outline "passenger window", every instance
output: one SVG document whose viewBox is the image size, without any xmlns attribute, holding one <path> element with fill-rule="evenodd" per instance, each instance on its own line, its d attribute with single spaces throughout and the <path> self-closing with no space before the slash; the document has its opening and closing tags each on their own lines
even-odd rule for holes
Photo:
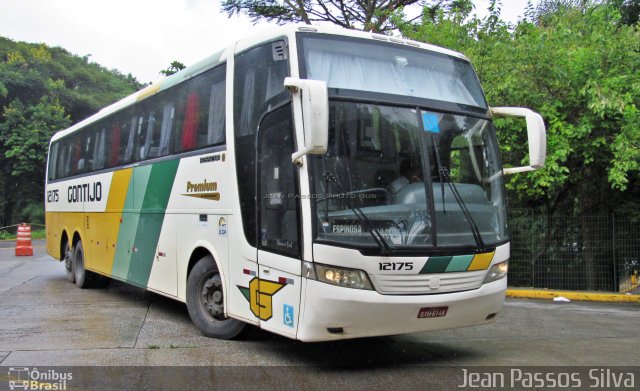
<svg viewBox="0 0 640 391">
<path fill-rule="evenodd" d="M 140 138 L 139 145 L 141 160 L 154 158 L 160 156 L 160 146 L 162 126 L 162 108 L 154 98 L 146 107 L 144 121 L 142 125 L 142 137 Z"/>
<path fill-rule="evenodd" d="M 223 78 L 222 80 L 214 83 L 211 87 L 207 134 L 206 145 L 214 145 L 224 143 L 225 139 L 225 82 Z"/>
<path fill-rule="evenodd" d="M 78 173 L 85 173 L 92 170 L 93 162 L 93 151 L 95 139 L 93 132 L 91 128 L 83 130 L 80 137 L 82 145 L 81 157 L 78 162 Z"/>
<path fill-rule="evenodd" d="M 121 137 L 122 133 L 121 126 L 116 117 L 111 126 L 111 144 L 109 154 L 109 167 L 115 167 L 121 163 L 120 155 Z"/>
<path fill-rule="evenodd" d="M 173 127 L 175 112 L 175 107 L 173 103 L 164 103 L 162 110 L 162 125 L 160 131 L 160 135 L 158 156 L 165 156 L 169 154 L 169 148 L 171 136 L 171 131 Z"/>
<path fill-rule="evenodd" d="M 132 162 L 134 147 L 136 131 L 138 127 L 138 116 L 132 116 L 130 114 L 123 119 L 121 127 L 120 152 L 120 164 L 126 164 Z"/>
<path fill-rule="evenodd" d="M 223 65 L 196 77 L 180 88 L 178 111 L 177 131 L 174 146 L 176 152 L 182 152 L 217 144 L 224 143 L 225 86 L 225 69 Z"/>
<path fill-rule="evenodd" d="M 100 170 L 105 168 L 106 156 L 106 129 L 103 127 L 96 132 L 96 138 L 94 146 L 93 157 L 93 170 Z"/>
<path fill-rule="evenodd" d="M 49 154 L 48 159 L 48 180 L 52 180 L 56 179 L 56 163 L 58 158 L 59 158 L 58 154 L 58 150 L 61 142 L 57 142 L 51 145 Z"/>
</svg>

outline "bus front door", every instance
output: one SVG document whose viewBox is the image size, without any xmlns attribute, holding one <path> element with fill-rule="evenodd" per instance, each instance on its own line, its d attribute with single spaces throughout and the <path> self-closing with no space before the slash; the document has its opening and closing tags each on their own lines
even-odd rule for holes
<svg viewBox="0 0 640 391">
<path fill-rule="evenodd" d="M 259 295 L 256 306 L 261 327 L 270 331 L 295 337 L 297 329 L 300 304 L 301 285 L 300 204 L 297 180 L 297 168 L 291 163 L 291 155 L 294 150 L 293 128 L 289 104 L 266 115 L 261 125 L 258 136 L 258 188 L 258 267 Z"/>
</svg>

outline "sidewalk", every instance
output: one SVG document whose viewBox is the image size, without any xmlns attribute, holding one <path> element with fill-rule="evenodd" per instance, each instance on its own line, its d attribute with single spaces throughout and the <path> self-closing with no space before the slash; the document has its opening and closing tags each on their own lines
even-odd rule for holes
<svg viewBox="0 0 640 391">
<path fill-rule="evenodd" d="M 508 288 L 506 293 L 507 297 L 518 298 L 541 299 L 545 299 L 552 300 L 557 297 L 562 297 L 574 301 L 616 302 L 625 303 L 640 303 L 640 294 L 622 293 L 596 292 L 576 291 L 567 291 L 546 289 L 534 288 Z"/>
</svg>

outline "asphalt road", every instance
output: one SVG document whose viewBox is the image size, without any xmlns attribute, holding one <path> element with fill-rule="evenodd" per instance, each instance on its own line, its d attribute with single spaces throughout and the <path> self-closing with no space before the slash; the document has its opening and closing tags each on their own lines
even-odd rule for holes
<svg viewBox="0 0 640 391">
<path fill-rule="evenodd" d="M 618 366 L 640 366 L 640 305 L 634 304 L 593 303 L 576 302 L 564 303 L 530 300 L 507 300 L 504 310 L 493 325 L 409 335 L 323 343 L 301 343 L 255 329 L 239 340 L 223 341 L 202 337 L 190 321 L 184 304 L 114 281 L 107 288 L 80 290 L 66 280 L 63 265 L 45 254 L 43 241 L 36 241 L 34 257 L 14 257 L 12 244 L 0 243 L 0 366 L 136 366 L 283 367 L 354 366 L 366 368 L 369 375 L 395 368 L 422 366 Z"/>
</svg>

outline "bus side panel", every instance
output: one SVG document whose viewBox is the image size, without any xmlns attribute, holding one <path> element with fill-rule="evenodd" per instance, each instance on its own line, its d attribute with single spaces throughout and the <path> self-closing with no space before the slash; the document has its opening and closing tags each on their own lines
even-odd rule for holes
<svg viewBox="0 0 640 391">
<path fill-rule="evenodd" d="M 138 183 L 134 182 L 136 193 L 134 204 L 135 209 L 141 211 L 135 236 L 133 253 L 128 271 L 127 280 L 142 286 L 147 286 L 158 247 L 168 202 L 178 166 L 180 160 L 171 160 L 135 169 L 150 168 L 144 191 L 144 195 L 140 194 Z M 171 286 L 169 293 L 166 286 L 158 290 L 175 296 L 175 287 Z"/>
<path fill-rule="evenodd" d="M 148 287 L 175 297 L 177 294 L 177 277 L 176 254 L 177 217 L 180 215 L 172 214 L 165 214 L 164 221 L 155 252 L 148 281 Z"/>
<path fill-rule="evenodd" d="M 95 234 L 92 252 L 92 269 L 99 272 L 107 275 L 111 275 L 115 254 L 116 243 L 120 227 L 120 222 L 131 175 L 133 170 L 130 168 L 114 172 L 110 182 L 110 187 L 107 193 L 102 195 L 108 195 L 105 209 L 103 213 L 91 213 L 89 216 L 91 229 Z"/>
<path fill-rule="evenodd" d="M 45 217 L 46 240 L 46 244 L 47 254 L 58 260 L 60 259 L 60 255 L 61 237 L 62 232 L 59 228 L 58 221 L 58 212 L 46 212 Z"/>
<path fill-rule="evenodd" d="M 82 178 L 77 178 L 66 181 L 47 184 L 46 192 L 47 194 L 46 200 L 47 249 L 48 253 L 56 259 L 60 259 L 60 249 L 63 233 L 66 231 L 69 241 L 72 241 L 74 233 L 78 232 L 83 239 L 84 229 L 84 224 L 83 204 L 81 199 L 79 198 L 83 182 Z"/>
<path fill-rule="evenodd" d="M 133 168 L 131 175 L 125 200 L 116 243 L 115 255 L 111 273 L 116 277 L 123 280 L 127 280 L 132 254 L 135 250 L 134 246 L 134 242 L 139 222 L 140 214 L 136 207 L 140 207 L 143 203 L 139 198 L 143 197 L 146 189 L 149 176 L 151 170 L 151 166 Z"/>
<path fill-rule="evenodd" d="M 129 188 L 125 200 L 125 204 L 117 240 L 115 257 L 112 269 L 112 274 L 117 277 L 145 287 L 148 283 L 165 215 L 167 203 L 169 198 L 179 160 L 172 160 L 135 168 L 129 184 Z"/>
<path fill-rule="evenodd" d="M 66 231 L 69 241 L 71 242 L 75 233 L 79 234 L 81 240 L 83 239 L 85 233 L 83 228 L 84 220 L 84 213 L 80 212 L 58 212 L 57 216 L 59 224 L 58 225 L 61 236 L 62 232 Z"/>
</svg>

